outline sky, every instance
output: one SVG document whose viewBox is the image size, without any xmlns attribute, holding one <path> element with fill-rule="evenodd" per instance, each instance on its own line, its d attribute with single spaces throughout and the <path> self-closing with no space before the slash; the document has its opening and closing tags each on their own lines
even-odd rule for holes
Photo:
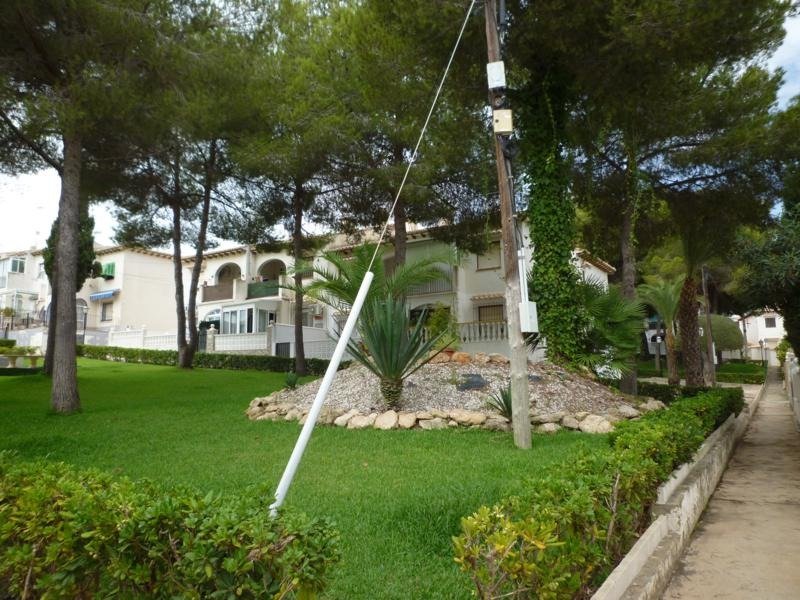
<svg viewBox="0 0 800 600">
<path fill-rule="evenodd" d="M 54 170 L 49 170 L 17 177 L 0 174 L 0 252 L 19 251 L 33 247 L 40 248 L 45 244 L 52 222 L 57 216 L 60 181 Z M 783 44 L 769 60 L 768 64 L 771 69 L 779 67 L 785 70 L 784 83 L 779 94 L 779 106 L 785 106 L 789 100 L 800 93 L 800 16 L 788 20 L 785 25 L 787 34 Z M 115 220 L 112 215 L 109 202 L 92 207 L 91 211 L 95 221 L 95 241 L 107 245 L 112 243 Z"/>
</svg>

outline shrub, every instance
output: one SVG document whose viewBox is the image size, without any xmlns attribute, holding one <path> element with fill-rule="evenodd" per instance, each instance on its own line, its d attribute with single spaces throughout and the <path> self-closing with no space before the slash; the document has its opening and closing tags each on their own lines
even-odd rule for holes
<svg viewBox="0 0 800 600">
<path fill-rule="evenodd" d="M 298 382 L 299 377 L 295 371 L 290 371 L 286 373 L 285 383 L 285 387 L 291 390 L 296 389 Z"/>
<path fill-rule="evenodd" d="M 0 339 L 0 348 L 7 348 L 12 347 L 16 345 L 16 340 L 12 339 Z"/>
<path fill-rule="evenodd" d="M 585 597 L 602 582 L 612 567 L 632 545 L 649 522 L 649 508 L 655 500 L 659 484 L 679 465 L 689 460 L 708 434 L 732 414 L 736 414 L 744 407 L 741 388 L 717 388 L 690 398 L 677 399 L 667 410 L 647 414 L 640 419 L 619 424 L 615 432 L 609 436 L 609 451 L 600 453 L 584 452 L 571 461 L 554 466 L 548 474 L 525 481 L 524 493 L 504 500 L 492 507 L 484 507 L 462 521 L 462 533 L 454 539 L 456 562 L 473 578 L 479 598 L 503 597 L 551 599 Z"/>
<path fill-rule="evenodd" d="M 271 520 L 268 513 L 266 489 L 239 497 L 225 497 L 211 493 L 204 495 L 185 489 L 163 490 L 153 484 L 113 478 L 97 471 L 78 471 L 62 463 L 13 463 L 8 454 L 0 455 L 0 597 L 59 598 L 118 597 L 186 598 L 215 597 L 271 598 L 286 597 L 312 598 L 325 587 L 329 569 L 338 559 L 337 535 L 328 522 L 287 514 Z"/>
<path fill-rule="evenodd" d="M 638 391 L 640 396 L 652 397 L 668 405 L 678 399 L 693 396 L 711 389 L 707 387 L 681 386 L 673 386 L 665 384 L 638 381 Z"/>
<path fill-rule="evenodd" d="M 776 357 L 779 362 L 780 367 L 783 368 L 787 353 L 791 350 L 791 345 L 785 336 L 776 346 L 775 350 L 776 352 Z"/>
<path fill-rule="evenodd" d="M 498 412 L 502 416 L 511 421 L 512 419 L 512 398 L 511 385 L 509 384 L 495 393 L 489 396 L 486 403 L 488 407 Z"/>
<path fill-rule="evenodd" d="M 388 295 L 383 299 L 375 300 L 369 305 L 369 309 L 362 313 L 359 329 L 361 343 L 348 342 L 348 350 L 353 357 L 379 378 L 381 394 L 389 407 L 399 408 L 404 379 L 412 374 L 433 358 L 441 349 L 439 343 L 446 332 L 442 332 L 436 337 L 430 336 L 426 340 L 422 318 L 412 328 L 405 302 Z"/>
<path fill-rule="evenodd" d="M 194 358 L 193 366 L 201 368 L 240 370 L 247 369 L 277 372 L 285 372 L 291 370 L 294 365 L 294 358 L 262 355 L 224 354 L 197 352 Z M 156 350 L 86 345 L 77 345 L 77 355 L 89 358 L 125 362 L 133 362 L 149 364 L 173 366 L 177 365 L 177 351 L 167 350 Z M 323 375 L 330 361 L 310 358 L 305 360 L 309 373 L 315 375 Z M 344 368 L 349 363 L 343 362 L 339 368 Z"/>
</svg>

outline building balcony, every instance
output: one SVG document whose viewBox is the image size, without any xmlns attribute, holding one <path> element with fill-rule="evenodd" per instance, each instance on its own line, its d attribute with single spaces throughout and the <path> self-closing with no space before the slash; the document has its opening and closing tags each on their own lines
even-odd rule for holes
<svg viewBox="0 0 800 600">
<path fill-rule="evenodd" d="M 264 281 L 258 282 L 249 283 L 247 287 L 247 299 L 271 297 L 276 297 L 280 295 L 280 283 L 277 281 Z"/>
<path fill-rule="evenodd" d="M 212 302 L 216 301 L 229 300 L 233 299 L 234 284 L 232 280 L 215 285 L 207 286 L 202 286 L 202 297 L 201 302 Z"/>
<path fill-rule="evenodd" d="M 453 283 L 452 276 L 451 274 L 446 278 L 428 282 L 414 286 L 409 289 L 408 295 L 409 297 L 426 295 L 453 292 L 454 288 Z"/>
</svg>

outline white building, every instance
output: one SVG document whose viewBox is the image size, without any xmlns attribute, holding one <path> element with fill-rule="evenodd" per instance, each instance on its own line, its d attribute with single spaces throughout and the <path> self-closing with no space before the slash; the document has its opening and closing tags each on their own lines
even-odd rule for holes
<svg viewBox="0 0 800 600">
<path fill-rule="evenodd" d="M 36 305 L 39 295 L 39 268 L 44 276 L 43 267 L 32 253 L 33 250 L 24 251 L 0 253 L 0 314 L 7 318 L 13 316 L 16 320 L 36 317 Z"/>
<path fill-rule="evenodd" d="M 778 363 L 774 349 L 786 334 L 783 323 L 783 318 L 779 313 L 772 311 L 766 311 L 760 314 L 744 317 L 734 316 L 733 320 L 738 322 L 740 328 L 745 338 L 746 349 L 746 357 L 752 360 L 768 360 L 770 365 L 776 366 Z"/>
</svg>

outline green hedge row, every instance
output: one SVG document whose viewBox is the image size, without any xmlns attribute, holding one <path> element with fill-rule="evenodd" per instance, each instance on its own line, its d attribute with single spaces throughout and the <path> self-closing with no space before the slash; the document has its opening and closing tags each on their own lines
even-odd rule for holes
<svg viewBox="0 0 800 600">
<path fill-rule="evenodd" d="M 638 394 L 642 396 L 652 397 L 669 405 L 676 400 L 697 395 L 708 391 L 713 388 L 704 387 L 678 386 L 642 381 L 637 382 Z"/>
<path fill-rule="evenodd" d="M 339 560 L 338 535 L 327 521 L 286 514 L 272 520 L 268 515 L 268 504 L 272 497 L 266 490 L 252 490 L 252 494 L 239 497 L 206 496 L 184 489 L 164 490 L 150 483 L 114 478 L 96 471 L 78 471 L 62 463 L 17 463 L 7 454 L 0 454 L 0 597 L 29 598 L 178 598 L 313 598 L 325 587 L 331 566 Z"/>
<path fill-rule="evenodd" d="M 0 339 L 0 348 L 8 348 L 12 347 L 16 345 L 16 340 L 10 339 Z"/>
<path fill-rule="evenodd" d="M 690 459 L 706 437 L 731 414 L 738 414 L 744 403 L 741 388 L 713 389 L 692 398 L 678 399 L 666 410 L 648 414 L 640 419 L 621 423 L 610 437 L 610 449 L 605 452 L 585 452 L 574 459 L 551 467 L 546 475 L 527 480 L 524 494 L 506 499 L 492 507 L 483 507 L 471 516 L 462 519 L 462 534 L 454 538 L 455 560 L 474 582 L 478 597 L 486 599 L 504 597 L 523 599 L 567 599 L 588 597 L 601 583 L 650 522 L 650 507 L 655 500 L 658 487 L 676 467 Z"/>
<path fill-rule="evenodd" d="M 262 355 L 226 354 L 198 352 L 194 356 L 193 366 L 200 368 L 241 370 L 250 369 L 277 372 L 286 372 L 294 370 L 294 358 Z M 177 365 L 178 357 L 177 351 L 167 350 L 156 350 L 87 345 L 77 345 L 77 355 L 94 359 L 173 366 Z M 310 358 L 306 360 L 308 372 L 314 375 L 323 375 L 330 361 Z"/>
<path fill-rule="evenodd" d="M 719 382 L 749 384 L 763 384 L 767 375 L 762 369 L 760 372 L 754 373 L 728 373 L 720 372 L 716 373 L 716 381 Z"/>
</svg>

